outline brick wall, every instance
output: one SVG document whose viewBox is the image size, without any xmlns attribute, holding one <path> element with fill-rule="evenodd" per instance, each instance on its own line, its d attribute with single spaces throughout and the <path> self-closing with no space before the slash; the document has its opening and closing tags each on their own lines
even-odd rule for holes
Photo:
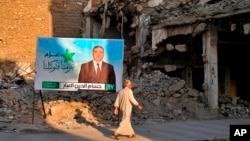
<svg viewBox="0 0 250 141">
<path fill-rule="evenodd" d="M 35 62 L 36 52 L 36 41 L 37 37 L 41 36 L 50 37 L 80 37 L 80 30 L 82 18 L 82 12 L 87 0 L 5 0 L 7 1 L 1 0 L 0 5 L 0 61 L 28 62 Z"/>
</svg>

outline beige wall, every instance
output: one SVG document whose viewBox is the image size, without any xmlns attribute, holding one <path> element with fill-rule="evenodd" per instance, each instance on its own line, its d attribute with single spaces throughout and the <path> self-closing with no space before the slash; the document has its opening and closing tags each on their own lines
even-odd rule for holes
<svg viewBox="0 0 250 141">
<path fill-rule="evenodd" d="M 36 41 L 37 37 L 41 36 L 50 37 L 80 37 L 80 30 L 82 18 L 82 10 L 87 0 L 7 0 L 5 1 L 1 0 L 0 5 L 0 61 L 28 62 L 35 62 L 36 50 Z"/>
</svg>

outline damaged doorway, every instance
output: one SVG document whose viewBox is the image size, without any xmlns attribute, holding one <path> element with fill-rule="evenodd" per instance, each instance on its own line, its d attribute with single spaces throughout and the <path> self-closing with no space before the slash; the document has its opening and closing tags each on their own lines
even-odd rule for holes
<svg viewBox="0 0 250 141">
<path fill-rule="evenodd" d="M 218 32 L 218 36 L 219 40 L 218 45 L 218 62 L 219 66 L 225 68 L 220 70 L 219 71 L 219 75 L 226 77 L 224 78 L 225 82 L 229 81 L 228 84 L 228 88 L 225 84 L 225 93 L 228 89 L 230 96 L 235 97 L 240 97 L 240 99 L 246 100 L 250 101 L 250 96 L 248 90 L 249 86 L 247 82 L 250 78 L 249 67 L 247 66 L 250 62 L 247 62 L 249 54 L 247 50 L 248 47 L 249 49 L 250 43 L 250 36 L 234 32 L 227 32 L 229 33 L 222 32 Z"/>
</svg>

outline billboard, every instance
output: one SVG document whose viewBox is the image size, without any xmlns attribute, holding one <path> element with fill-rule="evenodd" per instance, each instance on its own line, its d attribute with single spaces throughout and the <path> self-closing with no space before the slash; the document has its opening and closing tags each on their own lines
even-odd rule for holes
<svg viewBox="0 0 250 141">
<path fill-rule="evenodd" d="M 37 40 L 36 61 L 36 65 L 35 86 L 35 90 L 52 90 L 71 91 L 86 90 L 109 91 L 117 91 L 122 88 L 123 60 L 124 40 L 116 39 L 103 39 L 81 38 L 56 38 L 38 37 Z"/>
</svg>

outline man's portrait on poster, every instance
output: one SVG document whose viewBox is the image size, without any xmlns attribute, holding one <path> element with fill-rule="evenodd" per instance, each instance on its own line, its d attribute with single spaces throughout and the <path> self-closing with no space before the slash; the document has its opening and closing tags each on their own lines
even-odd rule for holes
<svg viewBox="0 0 250 141">
<path fill-rule="evenodd" d="M 116 78 L 114 69 L 113 65 L 110 64 L 104 61 L 103 60 L 105 52 L 103 47 L 99 45 L 95 46 L 94 46 L 92 50 L 92 55 L 93 59 L 85 63 L 81 64 L 81 66 L 78 78 L 78 82 L 81 83 L 92 83 L 115 84 L 116 82 Z"/>
</svg>

